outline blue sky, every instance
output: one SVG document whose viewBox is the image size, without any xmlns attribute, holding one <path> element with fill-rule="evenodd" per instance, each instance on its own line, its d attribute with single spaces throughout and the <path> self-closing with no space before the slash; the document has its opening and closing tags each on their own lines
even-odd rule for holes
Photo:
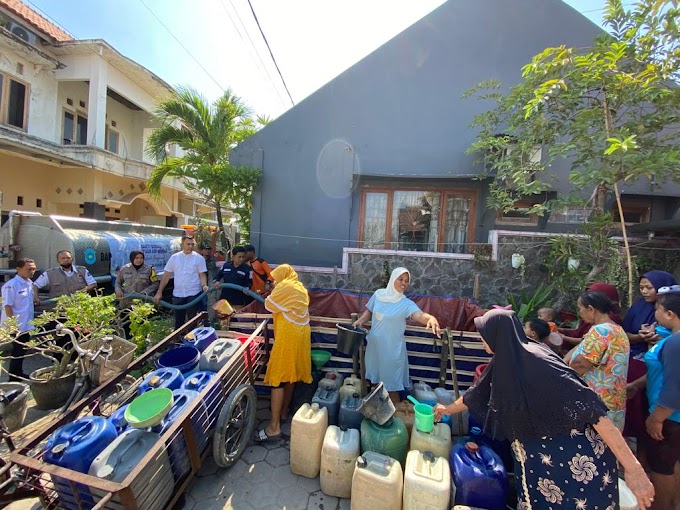
<svg viewBox="0 0 680 510">
<path fill-rule="evenodd" d="M 256 25 L 247 0 L 63 0 L 23 0 L 27 4 L 58 24 L 78 39 L 104 39 L 121 53 L 144 66 L 172 85 L 189 84 L 211 99 L 218 97 L 224 88 L 231 87 L 256 113 L 276 117 L 292 106 Z M 442 4 L 444 0 L 250 0 L 294 101 L 300 101 L 395 35 Z M 601 20 L 604 0 L 566 0 L 568 4 L 597 23 Z"/>
</svg>

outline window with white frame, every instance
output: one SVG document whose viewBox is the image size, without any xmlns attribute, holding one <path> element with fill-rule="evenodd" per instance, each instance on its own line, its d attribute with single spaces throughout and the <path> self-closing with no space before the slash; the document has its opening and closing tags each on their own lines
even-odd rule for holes
<svg viewBox="0 0 680 510">
<path fill-rule="evenodd" d="M 118 154 L 119 146 L 119 133 L 107 126 L 106 131 L 105 150 Z"/>
<path fill-rule="evenodd" d="M 75 112 L 68 110 L 64 110 L 63 123 L 63 144 L 68 145 L 74 144 L 83 145 L 87 145 L 87 130 L 88 124 L 87 117 L 81 112 Z"/>
<path fill-rule="evenodd" d="M 457 253 L 466 253 L 468 244 L 474 241 L 474 213 L 476 206 L 476 194 L 475 190 L 441 189 L 381 188 L 365 187 L 362 191 L 360 223 L 359 246 L 364 248 Z"/>
<path fill-rule="evenodd" d="M 7 75 L 0 73 L 0 123 L 24 130 L 27 130 L 27 124 L 29 93 L 29 86 L 25 83 Z"/>
</svg>

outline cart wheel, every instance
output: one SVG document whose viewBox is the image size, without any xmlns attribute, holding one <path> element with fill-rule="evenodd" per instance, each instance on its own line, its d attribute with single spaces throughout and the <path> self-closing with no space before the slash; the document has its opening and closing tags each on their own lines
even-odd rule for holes
<svg viewBox="0 0 680 510">
<path fill-rule="evenodd" d="M 217 465 L 221 467 L 230 467 L 239 459 L 246 447 L 254 429 L 256 405 L 256 393 L 253 387 L 249 385 L 240 385 L 229 394 L 227 399 L 221 410 L 216 426 L 213 442 L 213 457 Z"/>
</svg>

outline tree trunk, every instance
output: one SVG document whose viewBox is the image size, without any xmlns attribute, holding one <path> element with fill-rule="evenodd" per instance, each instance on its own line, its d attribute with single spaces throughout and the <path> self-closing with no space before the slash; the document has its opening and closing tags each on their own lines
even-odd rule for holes
<svg viewBox="0 0 680 510">
<path fill-rule="evenodd" d="M 221 238 L 221 244 L 226 247 L 229 252 L 231 249 L 231 244 L 227 233 L 224 227 L 222 211 L 221 204 L 216 201 L 214 203 L 215 207 L 216 215 L 218 226 L 219 234 Z"/>
</svg>

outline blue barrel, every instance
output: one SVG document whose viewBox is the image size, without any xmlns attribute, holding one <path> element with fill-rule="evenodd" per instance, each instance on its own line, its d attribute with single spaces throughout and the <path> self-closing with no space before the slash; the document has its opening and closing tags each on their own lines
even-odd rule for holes
<svg viewBox="0 0 680 510">
<path fill-rule="evenodd" d="M 328 425 L 337 425 L 338 421 L 339 407 L 339 391 L 336 389 L 328 389 L 320 386 L 315 393 L 311 403 L 318 403 L 320 407 L 325 407 L 328 411 Z"/>
<path fill-rule="evenodd" d="M 490 510 L 505 510 L 508 488 L 505 468 L 499 456 L 486 446 L 470 442 L 464 444 L 457 444 L 452 448 L 449 459 L 453 480 L 456 488 L 454 505 L 464 505 L 483 508 Z"/>
<path fill-rule="evenodd" d="M 164 353 L 157 359 L 157 367 L 170 367 L 179 369 L 182 374 L 185 375 L 192 373 L 197 370 L 198 364 L 202 353 L 195 347 L 191 345 L 183 345 L 169 350 Z"/>
<path fill-rule="evenodd" d="M 62 427 L 53 433 L 46 443 L 43 461 L 86 474 L 92 462 L 117 436 L 116 428 L 106 419 L 98 416 L 86 416 Z M 59 477 L 52 477 L 62 507 L 68 509 L 77 509 L 94 506 L 94 501 L 88 487 L 80 484 L 73 484 Z"/>
<path fill-rule="evenodd" d="M 202 431 L 205 431 L 200 442 L 200 448 L 202 453 L 209 442 L 209 433 L 215 425 L 219 412 L 219 408 L 221 392 L 221 381 L 216 377 L 216 373 L 208 371 L 202 371 L 189 375 L 182 384 L 181 389 L 190 390 L 200 393 L 207 385 L 211 387 L 203 401 L 207 412 L 201 417 L 199 424 Z"/>
<path fill-rule="evenodd" d="M 181 427 L 177 432 L 167 439 L 166 446 L 167 446 L 173 473 L 176 482 L 182 481 L 190 471 L 191 466 L 186 443 Z M 153 428 L 152 430 L 160 435 L 164 434 L 200 395 L 195 391 L 183 389 L 172 390 L 174 401 L 170 410 L 159 426 Z M 202 444 L 202 436 L 208 432 L 201 429 L 201 417 L 205 415 L 205 407 L 201 406 L 202 408 L 196 409 L 191 419 L 193 429 L 199 444 Z"/>
<path fill-rule="evenodd" d="M 140 395 L 150 390 L 158 388 L 179 389 L 184 380 L 184 378 L 180 370 L 176 368 L 160 368 L 148 375 L 140 385 L 138 389 L 138 394 Z"/>
<path fill-rule="evenodd" d="M 108 421 L 114 426 L 116 430 L 118 435 L 125 431 L 129 426 L 129 425 L 124 416 L 125 411 L 129 405 L 125 405 L 120 407 L 109 416 Z"/>
<path fill-rule="evenodd" d="M 479 431 L 482 433 L 476 436 L 472 441 L 482 445 L 484 445 L 492 449 L 501 459 L 505 467 L 506 471 L 511 472 L 514 470 L 514 457 L 512 453 L 510 440 L 496 440 L 485 434 L 484 434 L 482 425 L 480 424 L 470 415 L 468 421 L 468 429 L 471 433 Z"/>
<path fill-rule="evenodd" d="M 187 334 L 182 341 L 184 345 L 191 345 L 197 348 L 201 353 L 214 341 L 218 338 L 218 336 L 215 329 L 211 327 L 199 327 Z"/>
<path fill-rule="evenodd" d="M 362 400 L 359 394 L 355 393 L 351 396 L 347 396 L 341 403 L 339 412 L 338 423 L 340 428 L 351 428 L 359 430 L 361 429 L 361 423 L 364 418 L 363 414 L 356 409 L 361 405 Z"/>
</svg>

